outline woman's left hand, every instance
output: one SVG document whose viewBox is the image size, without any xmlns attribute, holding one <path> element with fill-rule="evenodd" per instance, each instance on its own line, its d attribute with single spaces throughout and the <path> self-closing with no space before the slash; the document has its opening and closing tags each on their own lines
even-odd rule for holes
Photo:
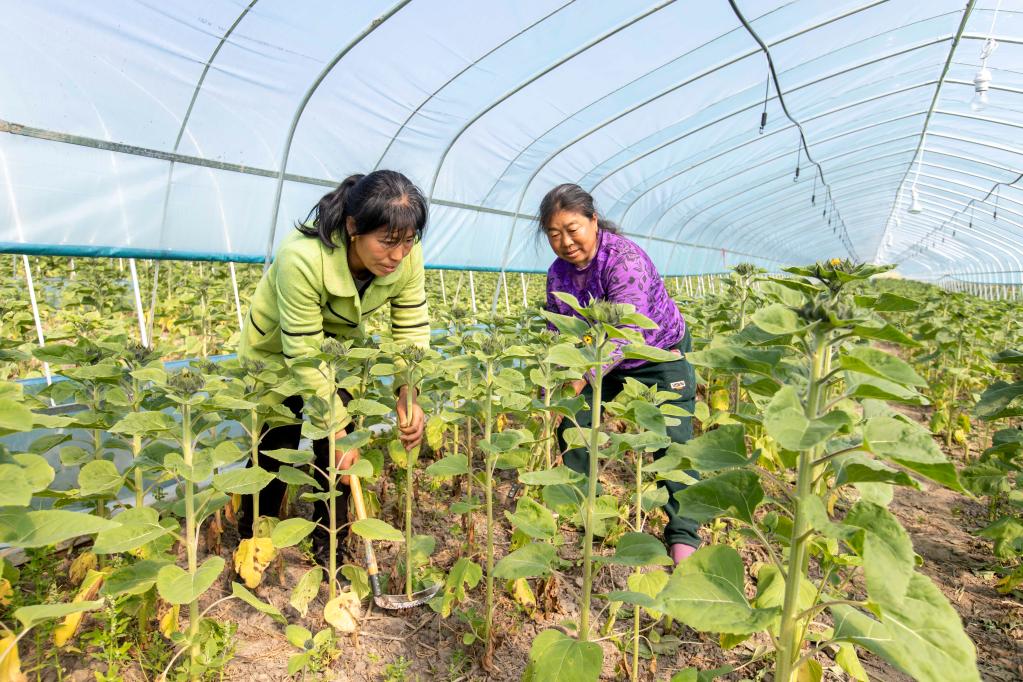
<svg viewBox="0 0 1023 682">
<path fill-rule="evenodd" d="M 425 426 L 425 415 L 415 398 L 415 393 L 413 397 L 411 415 L 407 410 L 407 387 L 401 387 L 396 407 L 399 430 L 399 438 L 406 450 L 410 450 L 420 445 L 424 434 Z"/>
</svg>

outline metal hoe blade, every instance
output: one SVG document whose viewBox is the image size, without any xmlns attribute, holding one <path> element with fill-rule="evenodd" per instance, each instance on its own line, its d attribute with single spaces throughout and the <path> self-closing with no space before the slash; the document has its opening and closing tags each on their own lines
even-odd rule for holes
<svg viewBox="0 0 1023 682">
<path fill-rule="evenodd" d="M 413 593 L 411 600 L 405 594 L 397 595 L 386 595 L 382 594 L 374 596 L 374 602 L 379 608 L 390 610 L 402 610 L 412 608 L 426 603 L 438 593 L 442 585 L 438 583 L 426 589 Z"/>
</svg>

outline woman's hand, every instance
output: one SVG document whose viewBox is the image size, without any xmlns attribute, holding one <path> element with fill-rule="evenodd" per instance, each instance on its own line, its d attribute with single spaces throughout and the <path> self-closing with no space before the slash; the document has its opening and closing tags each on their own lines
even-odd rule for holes
<svg viewBox="0 0 1023 682">
<path fill-rule="evenodd" d="M 346 470 L 352 467 L 355 463 L 359 461 L 361 456 L 358 448 L 353 448 L 348 450 L 339 450 L 335 451 L 336 468 L 340 470 Z M 350 485 L 350 476 L 343 475 L 339 481 L 344 485 Z M 341 430 L 335 433 L 335 440 L 342 438 L 346 435 L 346 430 Z"/>
<path fill-rule="evenodd" d="M 578 396 L 583 390 L 587 384 L 586 379 L 581 378 L 566 384 L 572 389 L 573 395 Z M 553 424 L 554 428 L 558 428 L 563 420 L 564 416 L 565 415 L 560 414 L 556 415 Z"/>
<path fill-rule="evenodd" d="M 424 434 L 425 426 L 425 416 L 423 411 L 416 400 L 415 390 L 413 388 L 411 414 L 408 413 L 407 406 L 408 386 L 403 386 L 399 392 L 396 408 L 399 430 L 399 438 L 406 450 L 410 450 L 420 445 Z"/>
</svg>

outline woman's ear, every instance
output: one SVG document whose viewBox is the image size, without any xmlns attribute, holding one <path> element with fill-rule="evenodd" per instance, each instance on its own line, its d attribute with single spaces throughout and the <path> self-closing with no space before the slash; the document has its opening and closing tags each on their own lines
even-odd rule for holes
<svg viewBox="0 0 1023 682">
<path fill-rule="evenodd" d="M 350 238 L 356 236 L 356 225 L 353 217 L 349 215 L 346 219 L 346 230 Z"/>
</svg>

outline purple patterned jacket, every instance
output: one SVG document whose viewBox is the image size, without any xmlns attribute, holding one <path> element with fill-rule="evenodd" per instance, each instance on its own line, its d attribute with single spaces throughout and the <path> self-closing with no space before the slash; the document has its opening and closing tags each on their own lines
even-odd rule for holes
<svg viewBox="0 0 1023 682">
<path fill-rule="evenodd" d="M 685 333 L 685 321 L 675 302 L 671 299 L 651 259 L 637 244 L 620 235 L 601 230 L 598 234 L 597 253 L 591 263 L 581 270 L 558 257 L 548 269 L 546 310 L 568 316 L 578 316 L 569 306 L 554 296 L 554 292 L 564 292 L 574 295 L 584 306 L 592 299 L 601 299 L 615 303 L 628 303 L 634 305 L 637 312 L 651 319 L 659 328 L 640 330 L 647 344 L 669 350 L 681 341 Z M 612 353 L 612 361 L 604 367 L 605 375 L 614 369 L 628 370 L 644 365 L 646 361 L 633 359 L 623 360 L 620 347 L 616 345 Z"/>
</svg>

